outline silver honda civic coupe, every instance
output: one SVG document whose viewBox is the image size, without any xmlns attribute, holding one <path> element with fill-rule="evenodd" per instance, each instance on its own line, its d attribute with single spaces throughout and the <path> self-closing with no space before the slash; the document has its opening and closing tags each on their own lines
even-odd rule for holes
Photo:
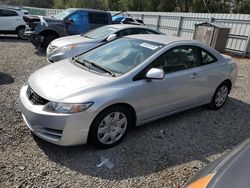
<svg viewBox="0 0 250 188">
<path fill-rule="evenodd" d="M 162 35 L 149 35 L 135 35 L 127 36 L 103 45 L 74 58 L 64 60 L 46 66 L 33 73 L 29 78 L 27 84 L 23 86 L 20 92 L 20 96 L 23 118 L 30 130 L 37 136 L 54 144 L 65 146 L 89 143 L 101 148 L 106 148 L 116 145 L 126 134 L 130 127 L 137 126 L 187 109 L 206 104 L 212 109 L 217 110 L 226 102 L 228 95 L 236 80 L 237 70 L 236 65 L 231 57 L 222 55 L 215 50 L 194 40 L 188 40 L 176 37 L 170 37 Z"/>
</svg>

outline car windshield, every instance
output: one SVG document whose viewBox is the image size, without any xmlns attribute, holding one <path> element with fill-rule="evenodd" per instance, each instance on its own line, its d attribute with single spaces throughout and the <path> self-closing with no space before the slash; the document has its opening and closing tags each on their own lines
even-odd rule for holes
<svg viewBox="0 0 250 188">
<path fill-rule="evenodd" d="M 62 20 L 74 11 L 69 9 L 67 10 L 65 10 L 53 16 L 55 18 L 59 20 Z"/>
<path fill-rule="evenodd" d="M 107 37 L 111 34 L 115 33 L 118 29 L 110 26 L 103 26 L 105 27 L 101 27 L 91 31 L 83 35 L 82 36 L 92 39 L 97 39 L 105 37 Z"/>
<path fill-rule="evenodd" d="M 123 74 L 131 70 L 138 65 L 151 56 L 164 46 L 163 44 L 136 39 L 129 38 L 125 37 L 106 44 L 92 50 L 78 57 L 78 61 L 85 62 L 90 62 L 95 64 L 101 67 L 114 73 Z"/>
</svg>

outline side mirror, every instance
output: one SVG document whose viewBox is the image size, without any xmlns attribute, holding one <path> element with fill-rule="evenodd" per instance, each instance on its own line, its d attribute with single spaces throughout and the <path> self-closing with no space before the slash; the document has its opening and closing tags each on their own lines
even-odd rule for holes
<svg viewBox="0 0 250 188">
<path fill-rule="evenodd" d="M 162 69 L 156 68 L 152 68 L 147 72 L 146 77 L 146 78 L 151 79 L 158 79 L 159 80 L 164 78 L 164 71 Z"/>
<path fill-rule="evenodd" d="M 116 39 L 117 38 L 117 34 L 111 34 L 111 36 L 110 34 L 106 40 L 107 42 L 108 40 L 108 42 Z"/>
<path fill-rule="evenodd" d="M 74 22 L 72 18 L 68 18 L 68 20 L 67 18 L 65 22 L 68 24 L 72 24 Z"/>
</svg>

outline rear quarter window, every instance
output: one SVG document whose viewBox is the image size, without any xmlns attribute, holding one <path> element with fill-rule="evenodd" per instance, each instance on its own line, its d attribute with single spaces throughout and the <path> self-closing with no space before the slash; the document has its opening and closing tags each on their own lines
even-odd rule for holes
<svg viewBox="0 0 250 188">
<path fill-rule="evenodd" d="M 201 49 L 201 65 L 205 65 L 213 63 L 217 61 L 217 58 L 209 52 L 203 49 Z"/>
<path fill-rule="evenodd" d="M 140 29 L 140 34 L 160 34 L 156 32 L 148 29 Z"/>
<path fill-rule="evenodd" d="M 89 12 L 88 16 L 89 20 L 89 23 L 92 24 L 109 24 L 109 18 L 107 14 L 103 13 L 101 13 Z"/>
</svg>

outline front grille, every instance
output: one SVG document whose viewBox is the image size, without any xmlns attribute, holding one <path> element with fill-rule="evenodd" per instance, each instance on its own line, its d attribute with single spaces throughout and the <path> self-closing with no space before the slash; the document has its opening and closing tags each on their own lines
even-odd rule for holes
<svg viewBox="0 0 250 188">
<path fill-rule="evenodd" d="M 26 26 L 26 31 L 35 31 L 35 27 L 38 25 L 34 23 L 28 23 Z"/>
<path fill-rule="evenodd" d="M 33 90 L 32 89 L 29 85 L 28 88 L 26 92 L 28 99 L 35 105 L 44 105 L 49 101 L 45 99 L 40 96 Z"/>
</svg>

